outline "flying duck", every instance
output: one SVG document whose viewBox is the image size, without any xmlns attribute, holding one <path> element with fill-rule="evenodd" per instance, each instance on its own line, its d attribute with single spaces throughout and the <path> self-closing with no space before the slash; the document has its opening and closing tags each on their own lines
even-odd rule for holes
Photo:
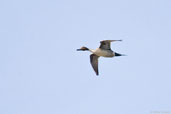
<svg viewBox="0 0 171 114">
<path fill-rule="evenodd" d="M 110 57 L 125 56 L 122 54 L 117 53 L 113 51 L 112 51 L 110 46 L 111 42 L 118 41 L 123 41 L 121 40 L 102 40 L 104 41 L 100 41 L 100 47 L 94 50 L 95 49 L 90 49 L 86 47 L 84 47 L 84 46 L 79 49 L 76 50 L 79 51 L 89 51 L 93 54 L 90 55 L 90 62 L 97 76 L 98 74 L 99 76 L 98 67 L 98 59 L 100 56 L 104 57 L 108 57 L 112 58 Z"/>
</svg>

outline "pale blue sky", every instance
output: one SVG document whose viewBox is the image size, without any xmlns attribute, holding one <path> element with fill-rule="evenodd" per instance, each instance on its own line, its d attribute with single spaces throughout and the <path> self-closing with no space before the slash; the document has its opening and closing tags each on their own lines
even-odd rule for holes
<svg viewBox="0 0 171 114">
<path fill-rule="evenodd" d="M 171 111 L 171 33 L 171 0 L 84 0 L 60 0 L 0 0 L 0 50 L 1 54 L 0 59 L 0 114 L 151 114 L 151 111 Z M 124 41 L 112 43 L 111 47 L 114 51 L 128 55 L 127 57 L 109 58 L 100 58 L 99 65 L 100 74 L 98 78 L 89 64 L 89 52 L 77 52 L 76 49 L 82 46 L 86 46 L 93 49 L 98 47 L 100 41 L 106 39 L 121 39 Z"/>
</svg>

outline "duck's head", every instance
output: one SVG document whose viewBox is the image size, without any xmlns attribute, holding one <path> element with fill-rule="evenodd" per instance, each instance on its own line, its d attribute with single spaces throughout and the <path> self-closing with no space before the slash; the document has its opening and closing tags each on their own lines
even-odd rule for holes
<svg viewBox="0 0 171 114">
<path fill-rule="evenodd" d="M 83 46 L 83 48 L 82 46 L 79 50 L 78 48 L 77 51 L 85 51 L 90 50 L 88 48 Z"/>
</svg>

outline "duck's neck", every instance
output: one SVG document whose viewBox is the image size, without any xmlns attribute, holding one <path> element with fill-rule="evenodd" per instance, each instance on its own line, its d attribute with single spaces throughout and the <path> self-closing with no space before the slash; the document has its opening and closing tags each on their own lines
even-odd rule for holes
<svg viewBox="0 0 171 114">
<path fill-rule="evenodd" d="M 93 49 L 91 49 L 87 50 L 93 53 L 96 51 Z"/>
</svg>

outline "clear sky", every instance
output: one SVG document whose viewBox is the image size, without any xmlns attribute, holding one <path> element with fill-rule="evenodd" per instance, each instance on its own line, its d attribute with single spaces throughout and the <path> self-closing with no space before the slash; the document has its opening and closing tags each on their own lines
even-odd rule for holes
<svg viewBox="0 0 171 114">
<path fill-rule="evenodd" d="M 167 112 L 171 113 L 171 0 L 1 0 L 0 3 L 0 77 L 0 114 L 154 114 L 156 110 L 162 113 Z M 99 68 L 100 76 L 96 76 L 89 62 L 89 52 L 77 52 L 76 49 L 82 46 L 86 46 L 93 49 L 98 47 L 100 41 L 106 39 L 114 39 L 112 40 L 122 39 L 124 42 L 116 42 L 112 43 L 111 48 L 116 52 L 128 55 L 128 56 L 113 58 L 99 58 Z"/>
</svg>

